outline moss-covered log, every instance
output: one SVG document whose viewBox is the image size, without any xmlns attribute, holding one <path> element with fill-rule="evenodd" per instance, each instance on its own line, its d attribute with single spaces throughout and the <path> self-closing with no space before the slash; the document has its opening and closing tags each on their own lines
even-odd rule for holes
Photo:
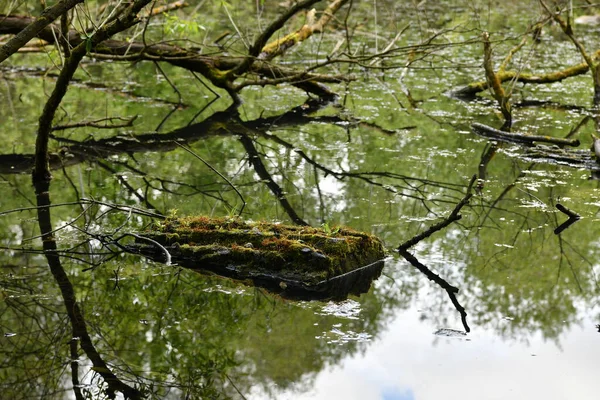
<svg viewBox="0 0 600 400">
<path fill-rule="evenodd" d="M 533 84 L 546 84 L 558 82 L 568 78 L 586 74 L 589 70 L 589 66 L 584 62 L 559 71 L 541 74 L 529 73 L 518 71 L 499 71 L 496 75 L 498 80 L 502 83 L 510 81 Z M 479 93 L 486 90 L 490 87 L 488 81 L 483 81 L 473 82 L 463 87 L 451 92 L 451 95 L 456 98 L 468 100 L 473 98 Z M 600 59 L 600 51 L 596 51 L 593 55 L 594 60 Z"/>
<path fill-rule="evenodd" d="M 350 294 L 359 294 L 367 291 L 372 281 L 380 275 L 383 265 L 384 249 L 380 240 L 371 235 L 344 228 L 335 229 L 285 225 L 261 222 L 245 222 L 237 218 L 186 217 L 162 221 L 140 235 L 143 239 L 135 245 L 136 250 L 157 260 L 165 260 L 165 250 L 169 252 L 172 261 L 184 267 L 200 271 L 208 271 L 268 289 L 289 298 L 331 299 L 344 299 Z"/>
</svg>

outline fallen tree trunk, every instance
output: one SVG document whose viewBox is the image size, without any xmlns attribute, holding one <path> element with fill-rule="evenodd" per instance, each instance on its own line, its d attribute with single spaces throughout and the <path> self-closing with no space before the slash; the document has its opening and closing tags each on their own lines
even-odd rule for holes
<svg viewBox="0 0 600 400">
<path fill-rule="evenodd" d="M 235 218 L 216 219 L 201 216 L 170 219 L 158 223 L 149 231 L 136 235 L 136 244 L 128 247 L 130 251 L 143 254 L 164 262 L 168 260 L 200 272 L 211 272 L 265 288 L 287 298 L 302 299 L 329 299 L 342 300 L 350 294 L 359 294 L 367 292 L 372 282 L 381 274 L 385 253 L 381 241 L 374 236 L 344 228 L 324 229 L 301 226 L 290 226 L 261 222 L 247 223 Z"/>
</svg>

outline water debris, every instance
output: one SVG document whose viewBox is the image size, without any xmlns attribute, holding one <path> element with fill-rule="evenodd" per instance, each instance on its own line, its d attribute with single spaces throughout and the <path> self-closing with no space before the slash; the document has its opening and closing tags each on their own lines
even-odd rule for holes
<svg viewBox="0 0 600 400">
<path fill-rule="evenodd" d="M 576 147 L 580 145 L 580 141 L 577 139 L 566 139 L 540 135 L 529 135 L 506 132 L 480 123 L 474 122 L 472 126 L 474 132 L 480 135 L 497 140 L 515 143 L 526 144 L 532 145 L 537 142 L 571 146 Z"/>
<path fill-rule="evenodd" d="M 456 337 L 454 338 L 462 337 L 466 337 L 467 333 L 463 331 L 447 328 L 441 328 L 434 332 L 434 335 L 438 336 L 451 337 Z"/>
<path fill-rule="evenodd" d="M 353 300 L 348 299 L 342 302 L 330 302 L 321 309 L 321 315 L 329 315 L 341 318 L 352 319 L 356 320 L 361 312 L 361 304 Z"/>
<path fill-rule="evenodd" d="M 573 211 L 569 209 L 563 205 L 559 203 L 557 203 L 556 206 L 557 209 L 568 216 L 570 220 L 571 219 L 580 219 L 581 217 L 580 215 Z"/>
<path fill-rule="evenodd" d="M 579 169 L 584 168 L 590 171 L 591 175 L 591 179 L 597 179 L 600 174 L 600 164 L 598 161 L 598 155 L 600 155 L 600 142 L 594 138 L 594 146 L 591 151 L 587 150 L 563 148 L 563 146 L 579 146 L 580 142 L 576 139 L 557 138 L 548 136 L 519 134 L 511 133 L 499 130 L 480 123 L 472 123 L 472 131 L 495 141 L 513 143 L 522 147 L 520 151 L 504 150 L 505 153 L 523 160 L 558 165 L 564 165 L 570 167 Z M 540 144 L 538 143 L 547 143 L 551 145 Z"/>
<path fill-rule="evenodd" d="M 327 229 L 262 222 L 246 222 L 238 218 L 212 218 L 200 216 L 196 217 L 172 218 L 157 223 L 151 229 L 136 236 L 136 244 L 128 248 L 132 251 L 146 255 L 155 260 L 164 261 L 166 249 L 174 262 L 181 266 L 201 272 L 209 272 L 243 281 L 248 284 L 262 287 L 288 298 L 301 299 L 326 299 L 343 300 L 350 294 L 360 294 L 368 291 L 373 280 L 380 276 L 385 255 L 381 241 L 374 236 L 345 228 Z"/>
<path fill-rule="evenodd" d="M 554 230 L 554 232 L 557 236 L 559 234 L 579 220 L 581 216 L 575 212 L 571 210 L 559 203 L 557 203 L 556 206 L 557 209 L 568 216 L 568 219 Z"/>
</svg>

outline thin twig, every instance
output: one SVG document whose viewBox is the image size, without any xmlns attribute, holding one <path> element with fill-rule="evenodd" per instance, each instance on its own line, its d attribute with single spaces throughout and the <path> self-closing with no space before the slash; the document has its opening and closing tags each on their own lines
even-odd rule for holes
<svg viewBox="0 0 600 400">
<path fill-rule="evenodd" d="M 225 181 L 229 185 L 230 185 L 240 198 L 242 202 L 242 206 L 238 214 L 239 217 L 242 213 L 246 205 L 246 202 L 244 198 L 237 188 L 222 174 L 200 156 L 194 152 L 188 147 L 176 141 L 172 141 L 177 145 L 201 161 L 210 169 Z"/>
<path fill-rule="evenodd" d="M 114 204 L 100 201 L 93 199 L 84 198 L 80 199 L 80 203 L 88 203 L 104 205 L 104 206 L 121 211 L 127 211 L 132 210 L 132 213 L 139 215 L 151 217 L 154 218 L 163 219 L 167 218 L 164 215 L 156 213 L 151 212 L 147 210 L 127 205 Z"/>
<path fill-rule="evenodd" d="M 467 314 L 465 309 L 458 301 L 455 294 L 459 292 L 458 288 L 452 285 L 429 269 L 428 267 L 418 261 L 418 259 L 411 254 L 405 249 L 399 249 L 399 253 L 412 265 L 428 277 L 428 279 L 433 281 L 445 290 L 454 306 L 461 316 L 461 320 L 466 332 L 470 332 L 470 328 L 467 323 Z"/>
<path fill-rule="evenodd" d="M 397 249 L 399 252 L 404 251 L 420 242 L 420 241 L 429 237 L 434 233 L 444 228 L 452 223 L 461 219 L 462 217 L 459 213 L 464 206 L 468 204 L 472 196 L 472 188 L 477 177 L 475 174 L 471 179 L 465 195 L 455 207 L 451 213 L 447 218 L 440 222 L 431 226 L 430 228 L 407 241 L 401 244 Z"/>
<path fill-rule="evenodd" d="M 166 260 L 165 263 L 168 267 L 172 265 L 172 258 L 168 250 L 162 245 L 156 241 L 147 237 L 142 236 L 132 233 L 126 233 L 114 241 L 119 242 L 117 241 L 127 236 L 132 236 L 139 240 L 147 241 L 153 244 L 162 250 L 165 255 Z"/>
<path fill-rule="evenodd" d="M 83 209 L 83 211 L 76 217 L 75 218 L 64 225 L 47 232 L 45 232 L 42 234 L 23 239 L 22 242 L 25 242 L 33 240 L 37 238 L 41 238 L 45 236 L 46 235 L 50 235 L 54 234 L 54 233 L 64 229 L 69 226 L 75 227 L 73 224 L 84 215 L 91 206 L 91 205 L 87 208 Z"/>
<path fill-rule="evenodd" d="M 91 127 L 101 129 L 109 129 L 129 127 L 133 126 L 133 122 L 137 119 L 137 115 L 129 118 L 119 117 L 108 117 L 95 120 L 81 122 L 77 123 L 53 126 L 51 130 L 53 131 L 70 129 L 84 127 Z M 121 124 L 112 124 L 113 119 L 114 120 L 126 121 Z M 100 124 L 100 122 L 108 122 L 112 123 L 110 125 L 106 124 Z"/>
<path fill-rule="evenodd" d="M 57 207 L 72 205 L 79 205 L 82 203 L 80 202 L 69 202 L 65 203 L 60 203 L 48 205 L 45 205 L 29 207 L 18 208 L 0 212 L 0 216 L 1 216 L 17 212 L 30 211 L 30 210 L 47 209 Z"/>
</svg>

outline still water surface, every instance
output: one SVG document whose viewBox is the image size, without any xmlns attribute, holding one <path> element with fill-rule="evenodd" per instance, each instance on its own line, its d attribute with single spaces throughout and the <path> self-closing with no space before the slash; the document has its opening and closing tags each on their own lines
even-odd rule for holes
<svg viewBox="0 0 600 400">
<path fill-rule="evenodd" d="M 448 96 L 450 91 L 482 76 L 479 43 L 439 51 L 440 68 L 423 63 L 402 71 L 358 73 L 360 79 L 348 88 L 337 87 L 341 99 L 323 108 L 304 103 L 304 95 L 288 87 L 246 90 L 244 106 L 226 113 L 227 98 L 208 104 L 210 97 L 187 76 L 177 76 L 178 83 L 188 88 L 191 107 L 179 108 L 162 124 L 171 107 L 151 99 L 168 97 L 168 86 L 158 78 L 144 98 L 73 86 L 65 103 L 66 114 L 89 120 L 97 114 L 144 115 L 133 129 L 116 132 L 66 131 L 53 147 L 75 153 L 71 164 L 55 170 L 51 188 L 52 216 L 60 249 L 69 250 L 61 262 L 71 280 L 95 347 L 118 377 L 161 398 L 204 397 L 299 399 L 596 399 L 600 388 L 600 348 L 599 223 L 600 191 L 594 165 L 577 166 L 527 156 L 524 146 L 492 142 L 471 132 L 472 121 L 498 128 L 502 123 L 488 94 L 468 103 Z M 108 253 L 100 234 L 140 231 L 151 219 L 111 208 L 106 204 L 120 204 L 178 214 L 235 215 L 241 204 L 234 190 L 196 158 L 172 144 L 173 140 L 185 140 L 193 151 L 230 179 L 248 202 L 242 218 L 287 222 L 298 218 L 313 225 L 344 225 L 381 236 L 390 252 L 382 275 L 367 294 L 340 302 L 292 302 L 232 281 L 155 263 L 136 256 Z M 2 361 L 0 375 L 3 398 L 72 398 L 69 344 L 73 336 L 61 297 L 40 249 L 35 212 L 29 210 L 0 215 L 2 305 L 0 312 Z M 543 87 L 515 86 L 515 130 L 564 138 L 583 122 L 576 134 L 586 151 L 592 143 L 591 79 L 586 76 Z M 31 154 L 38 105 L 43 103 L 39 78 L 23 75 L 9 81 L 0 94 L 14 109 L 1 111 L 6 122 L 0 133 L 16 154 Z M 466 309 L 469 332 L 446 292 L 393 251 L 397 246 L 448 215 L 464 195 L 472 175 L 479 176 L 474 197 L 462 211 L 463 218 L 410 250 L 421 262 L 458 289 L 457 300 Z M 36 201 L 27 173 L 12 173 L 16 165 L 2 169 L 0 212 L 33 205 Z M 526 61 L 541 70 L 580 61 L 569 44 L 550 35 L 535 50 L 535 57 Z M 81 387 L 98 397 L 102 381 L 85 356 L 78 354 Z M 558 235 L 553 231 L 568 218 L 555 207 L 559 202 L 583 217 Z M 110 82 L 115 66 L 89 65 L 94 80 Z M 447 35 L 454 42 L 478 37 L 467 29 Z M 128 74 L 157 77 L 151 66 L 141 65 Z M 97 157 L 82 149 L 91 144 L 103 150 Z M 82 198 L 100 201 L 72 205 Z M 511 47 L 499 42 L 499 54 Z"/>
</svg>

